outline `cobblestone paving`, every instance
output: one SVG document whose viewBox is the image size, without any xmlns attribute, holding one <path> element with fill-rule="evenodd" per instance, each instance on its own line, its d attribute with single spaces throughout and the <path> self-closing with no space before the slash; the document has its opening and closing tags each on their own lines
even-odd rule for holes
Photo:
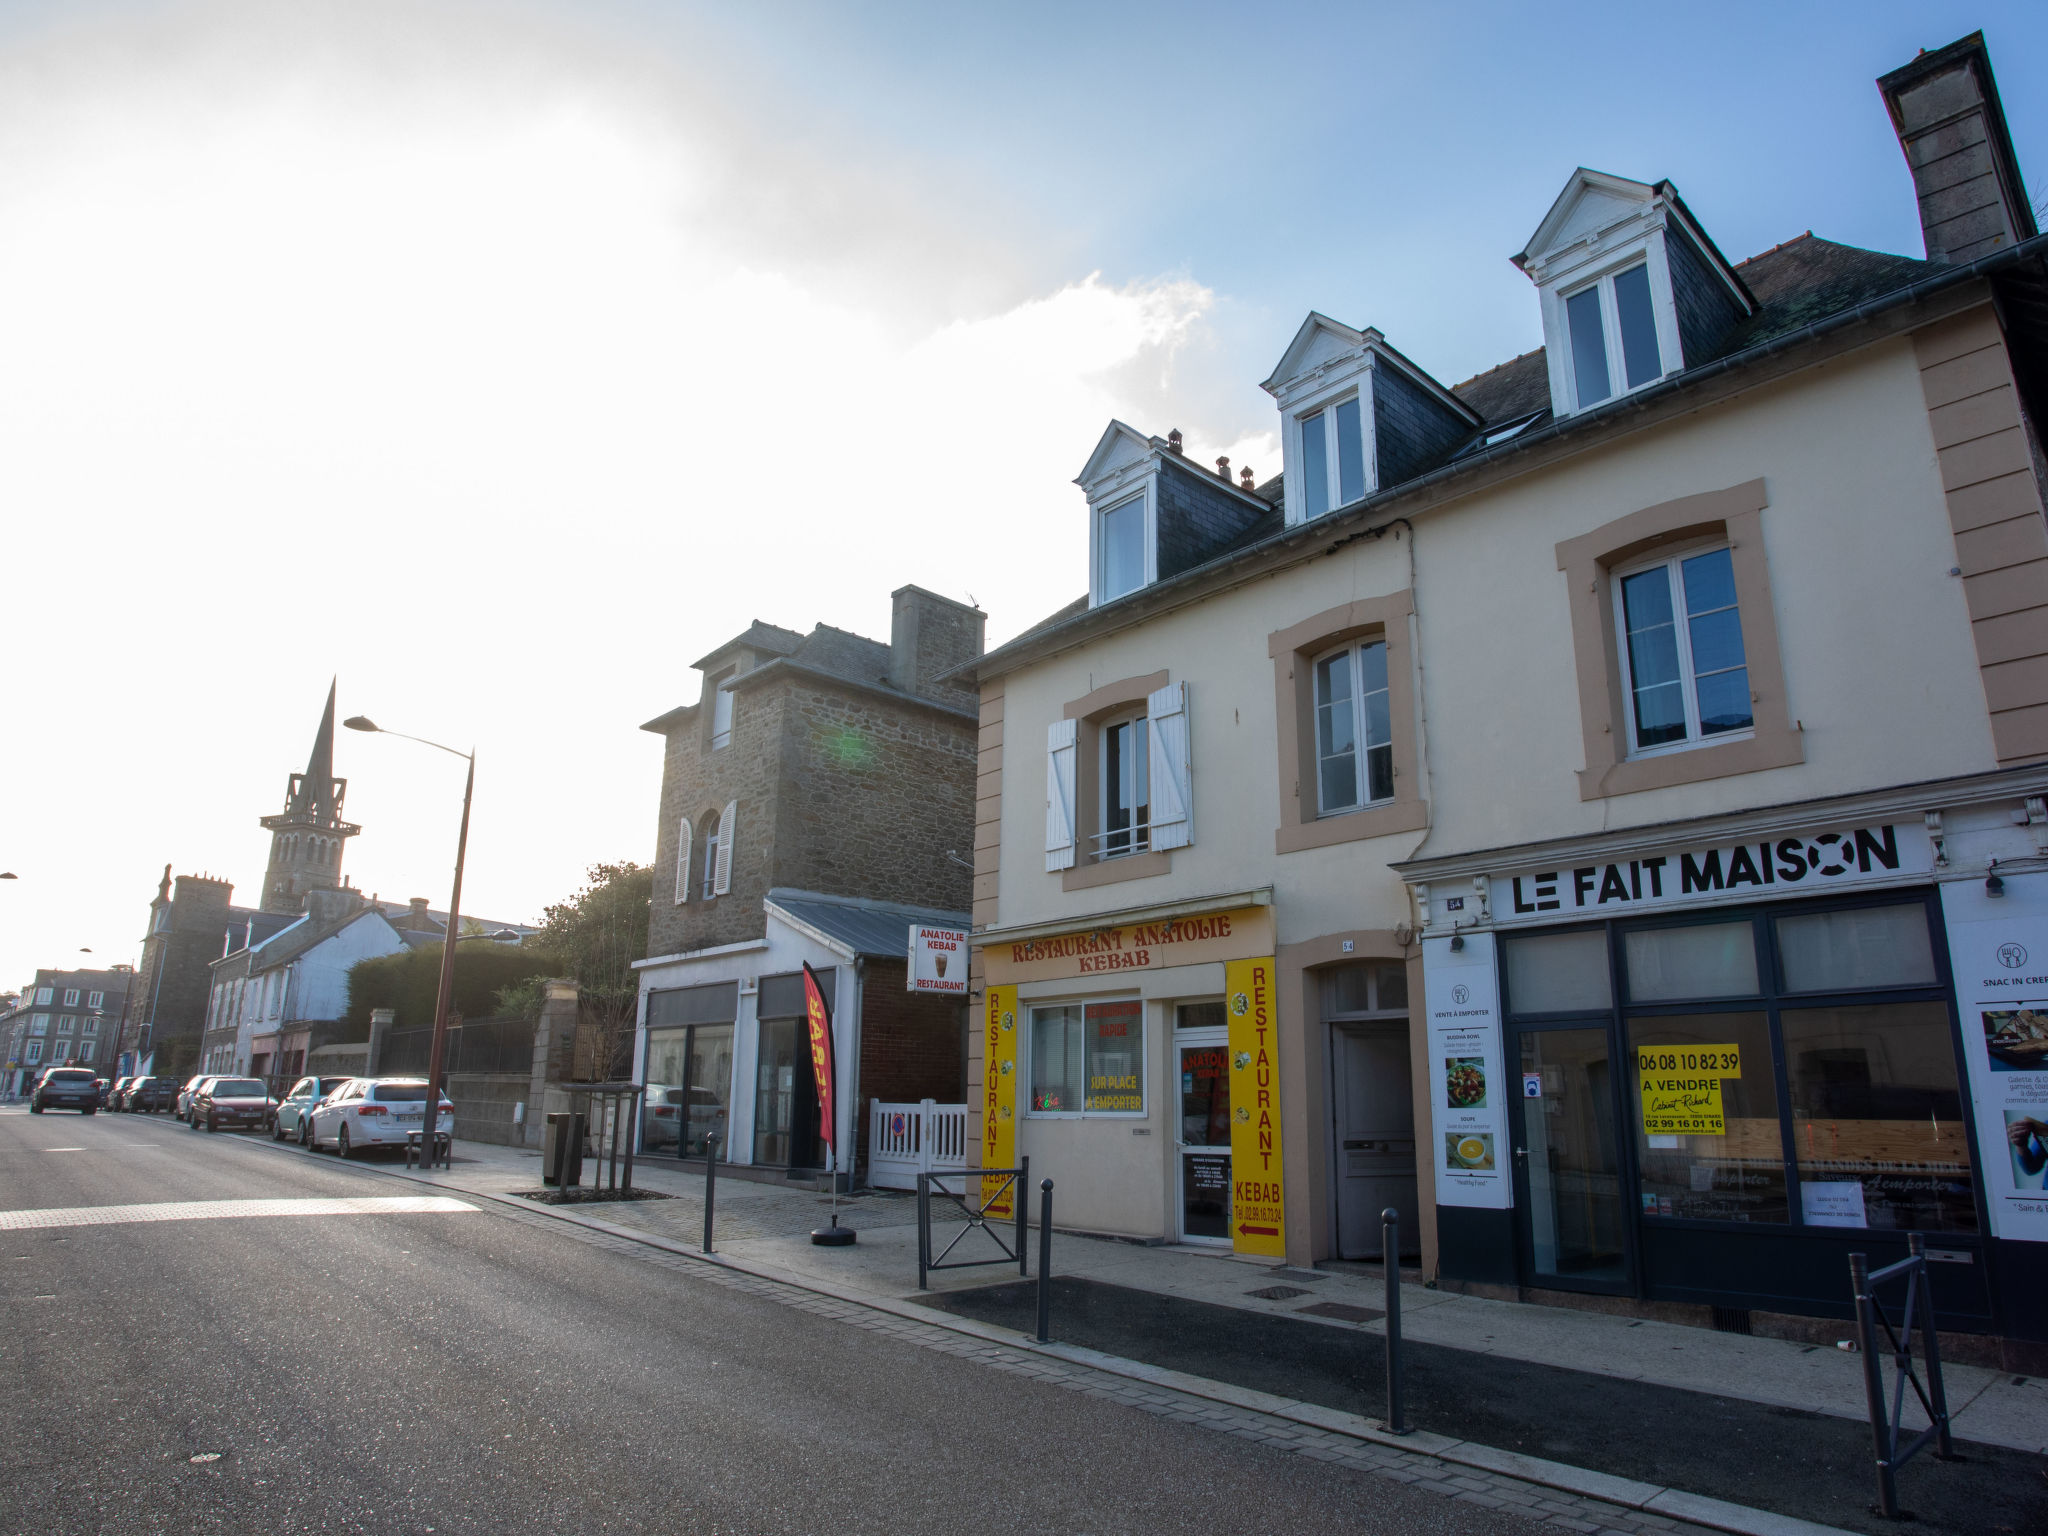
<svg viewBox="0 0 2048 1536">
<path fill-rule="evenodd" d="M 1459 1500 L 1501 1510 L 1572 1532 L 1657 1536 L 1705 1532 L 1707 1528 L 1307 1426 L 910 1321 L 874 1309 L 699 1262 L 543 1216 L 506 1211 L 508 1218 L 546 1225 L 561 1235 L 710 1283 L 1004 1371 L 1214 1431 L 1256 1441 L 1309 1459 L 1342 1464 Z M 626 1210 L 669 1209 L 684 1203 L 680 1200 L 593 1208 L 591 1214 L 617 1223 Z M 727 1235 L 726 1201 L 722 1188 L 718 1195 L 720 1236 Z M 879 1224 L 867 1201 L 861 1202 L 868 1226 Z M 915 1201 L 906 1200 L 908 1221 L 915 1221 Z M 784 1229 L 772 1228 L 755 1235 L 775 1235 Z M 695 1217 L 701 1229 L 701 1200 Z"/>
</svg>

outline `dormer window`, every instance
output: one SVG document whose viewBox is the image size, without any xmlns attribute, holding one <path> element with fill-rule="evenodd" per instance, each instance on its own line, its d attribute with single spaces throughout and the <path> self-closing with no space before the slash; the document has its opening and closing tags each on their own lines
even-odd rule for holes
<svg viewBox="0 0 2048 1536">
<path fill-rule="evenodd" d="M 1098 513 L 1095 584 L 1098 603 L 1126 595 L 1146 583 L 1147 517 L 1147 497 L 1142 491 Z"/>
<path fill-rule="evenodd" d="M 1635 390 L 1659 379 L 1663 373 L 1647 263 L 1638 263 L 1565 297 L 1565 305 L 1577 406 L 1583 410 L 1618 393 Z"/>
<path fill-rule="evenodd" d="M 1313 519 L 1363 498 L 1367 490 L 1361 404 L 1356 394 L 1349 398 L 1299 418 L 1304 517 Z"/>
<path fill-rule="evenodd" d="M 723 681 L 714 689 L 711 746 L 714 751 L 723 749 L 730 745 L 733 720 L 733 695 L 727 682 Z"/>
</svg>

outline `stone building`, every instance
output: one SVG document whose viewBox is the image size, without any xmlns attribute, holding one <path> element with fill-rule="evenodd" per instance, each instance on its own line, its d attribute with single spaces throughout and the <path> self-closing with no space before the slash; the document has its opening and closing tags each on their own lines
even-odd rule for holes
<svg viewBox="0 0 2048 1536">
<path fill-rule="evenodd" d="M 853 1135 L 859 1104 L 874 1098 L 958 1097 L 964 1090 L 963 999 L 909 994 L 904 971 L 912 923 L 964 928 L 970 895 L 977 724 L 975 697 L 943 679 L 982 652 L 983 613 L 910 585 L 895 593 L 891 640 L 885 644 L 820 624 L 807 635 L 758 621 L 699 660 L 700 699 L 645 724 L 665 741 L 655 888 L 634 1072 L 650 1085 L 647 1148 L 694 1151 L 715 1122 L 735 1163 L 804 1171 L 824 1165 L 815 1132 L 817 1089 L 801 1040 L 798 978 L 806 961 L 834 988 L 841 1136 Z"/>
<path fill-rule="evenodd" d="M 135 975 L 131 966 L 75 970 L 40 969 L 12 1007 L 0 1016 L 0 1088 L 13 1093 L 26 1087 L 46 1066 L 69 1063 L 96 1068 L 105 1075 L 114 1056 L 114 1039 Z"/>
<path fill-rule="evenodd" d="M 272 846 L 262 893 L 262 911 L 276 913 L 303 913 L 309 891 L 339 888 L 346 841 L 362 830 L 341 817 L 348 781 L 333 775 L 335 688 L 332 683 L 305 772 L 290 775 L 284 809 L 261 818 L 261 825 L 272 833 Z"/>
<path fill-rule="evenodd" d="M 232 905 L 233 883 L 206 875 L 175 876 L 167 863 L 152 906 L 121 1028 L 119 1048 L 125 1070 L 153 1055 L 155 1072 L 182 1076 L 197 1068 L 210 994 L 212 962 L 231 950 L 261 942 L 295 921 L 295 916 Z"/>
</svg>

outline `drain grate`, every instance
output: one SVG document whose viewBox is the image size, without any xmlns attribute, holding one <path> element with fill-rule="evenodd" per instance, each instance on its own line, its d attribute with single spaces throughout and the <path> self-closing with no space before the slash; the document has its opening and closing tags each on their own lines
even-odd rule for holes
<svg viewBox="0 0 2048 1536">
<path fill-rule="evenodd" d="M 1251 1297 L 1273 1301 L 1280 1301 L 1313 1294 L 1305 1289 L 1283 1285 L 1276 1285 L 1250 1291 L 1245 1294 Z"/>
<path fill-rule="evenodd" d="M 1323 1302 L 1297 1309 L 1299 1314 L 1313 1316 L 1351 1323 L 1366 1323 L 1384 1317 L 1383 1311 L 1355 1305 L 1332 1302 Z"/>
<path fill-rule="evenodd" d="M 1711 1309 L 1711 1321 L 1713 1329 L 1721 1332 L 1747 1336 L 1752 1334 L 1752 1314 L 1750 1309 L 1714 1306 Z"/>
</svg>

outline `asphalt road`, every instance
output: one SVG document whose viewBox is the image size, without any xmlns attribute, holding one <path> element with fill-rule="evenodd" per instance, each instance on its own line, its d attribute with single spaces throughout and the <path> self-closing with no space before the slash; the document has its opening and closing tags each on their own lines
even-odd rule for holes
<svg viewBox="0 0 2048 1536">
<path fill-rule="evenodd" d="M 1022 1378 L 730 1290 L 484 1207 L 482 1211 L 215 1219 L 0 1230 L 0 1530 L 50 1532 L 693 1533 L 827 1533 L 1385 1532 L 1506 1536 L 1538 1528 L 1513 1517 Z M 160 1117 L 29 1115 L 0 1108 L 0 1212 L 182 1201 L 409 1195 L 417 1188 L 235 1137 L 196 1135 Z"/>
</svg>

